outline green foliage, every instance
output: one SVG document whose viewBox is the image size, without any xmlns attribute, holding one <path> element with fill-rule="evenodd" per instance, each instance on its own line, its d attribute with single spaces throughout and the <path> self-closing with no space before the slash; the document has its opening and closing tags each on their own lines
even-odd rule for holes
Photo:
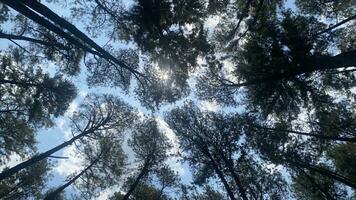
<svg viewBox="0 0 356 200">
<path fill-rule="evenodd" d="M 0 151 L 1 158 L 0 163 L 3 164 L 8 160 L 11 154 L 15 153 L 23 157 L 27 155 L 32 153 L 35 149 L 35 145 L 36 143 L 34 130 L 25 122 L 15 118 L 13 115 L 7 113 L 1 116 L 0 121 L 0 136 L 1 140 L 0 145 L 1 146 Z"/>
<path fill-rule="evenodd" d="M 330 150 L 329 155 L 334 162 L 335 164 L 336 170 L 338 171 L 345 176 L 349 178 L 353 181 L 356 182 L 356 165 L 355 161 L 356 155 L 356 147 L 355 143 L 344 143 L 346 144 L 341 144 L 337 145 Z"/>
<path fill-rule="evenodd" d="M 126 156 L 122 148 L 122 141 L 113 135 L 100 138 L 100 136 L 97 140 L 87 139 L 82 145 L 83 151 L 84 163 L 90 163 L 99 156 L 100 156 L 99 160 L 95 162 L 93 166 L 81 176 L 81 180 L 75 183 L 76 188 L 78 188 L 80 192 L 82 197 L 89 198 L 98 197 L 101 191 L 106 189 L 116 184 L 120 183 L 120 178 L 123 173 L 124 168 L 126 164 Z M 72 175 L 75 176 L 76 174 Z"/>
<path fill-rule="evenodd" d="M 76 88 L 73 84 L 60 75 L 56 75 L 52 78 L 48 73 L 44 73 L 42 68 L 33 66 L 37 63 L 29 63 L 21 51 L 15 50 L 10 54 L 4 54 L 1 59 L 0 85 L 1 95 L 0 97 L 2 102 L 1 109 L 1 114 L 6 114 L 8 113 L 28 122 L 35 127 L 48 126 L 52 126 L 52 116 L 57 117 L 63 115 L 71 102 L 75 97 L 77 93 Z"/>
<path fill-rule="evenodd" d="M 346 17 L 351 15 L 354 14 L 353 6 L 355 5 L 356 1 L 354 0 L 346 0 L 341 2 L 339 1 L 326 1 L 322 0 L 310 1 L 296 0 L 296 5 L 301 11 L 302 12 L 306 14 L 316 15 L 320 15 L 328 17 L 332 19 L 340 16 L 344 16 Z"/>
<path fill-rule="evenodd" d="M 161 193 L 161 191 L 157 189 L 153 186 L 143 182 L 141 182 L 136 188 L 129 199 L 132 200 L 167 200 L 171 199 L 169 198 L 165 195 Z M 123 195 L 119 193 L 115 193 L 111 198 L 110 196 L 110 200 L 122 200 L 124 195 Z M 134 179 L 129 179 L 127 182 L 128 185 L 131 185 L 134 181 Z"/>
<path fill-rule="evenodd" d="M 312 174 L 314 173 L 309 174 L 305 172 L 298 174 L 293 179 L 293 191 L 296 198 L 305 200 L 330 199 L 346 199 L 346 192 L 344 188 L 341 188 L 331 179 L 326 178 L 317 174 Z"/>
<path fill-rule="evenodd" d="M 153 167 L 157 167 L 168 157 L 167 151 L 171 146 L 168 140 L 164 134 L 159 128 L 157 122 L 153 119 L 147 119 L 143 122 L 138 124 L 132 135 L 131 139 L 127 142 L 132 149 L 135 154 L 136 160 L 141 163 L 142 166 L 147 166 L 150 171 Z"/>
<path fill-rule="evenodd" d="M 43 198 L 42 193 L 42 189 L 46 188 L 46 182 L 48 178 L 48 171 L 50 170 L 50 166 L 46 159 L 42 161 L 37 163 L 16 174 L 8 179 L 0 182 L 0 199 L 15 199 L 24 200 L 33 198 L 38 199 Z"/>
<path fill-rule="evenodd" d="M 76 95 L 76 87 L 68 79 L 78 75 L 84 64 L 88 73 L 81 73 L 79 78 L 85 78 L 90 90 L 100 93 L 99 89 L 111 88 L 114 93 L 117 86 L 130 96 L 132 92 L 138 101 L 151 112 L 149 118 L 144 110 L 140 115 L 128 104 L 112 95 L 89 94 L 73 115 L 68 117 L 75 142 L 63 144 L 62 148 L 74 143 L 86 169 L 68 177 L 69 185 L 74 184 L 83 199 L 94 198 L 108 188 L 121 187 L 110 199 L 191 199 L 195 200 L 240 199 L 282 199 L 293 196 L 298 199 L 350 199 L 349 187 L 356 189 L 356 146 L 355 83 L 356 51 L 354 10 L 355 0 L 335 1 L 295 1 L 296 10 L 288 10 L 282 0 L 134 0 L 129 3 L 122 0 L 74 0 L 67 6 L 71 11 L 70 20 L 65 21 L 37 1 L 3 1 L 0 7 L 1 38 L 10 41 L 19 48 L 10 47 L 0 55 L 0 164 L 7 164 L 11 155 L 16 154 L 24 158 L 36 153 L 36 130 L 51 127 L 56 117 L 63 116 Z M 0 181 L 0 199 L 41 199 L 50 165 L 43 161 L 29 164 L 15 175 Z M 193 180 L 189 185 L 180 185 L 180 176 L 168 166 L 172 146 L 167 136 L 172 130 L 177 139 L 179 155 L 192 172 Z M 219 112 L 203 111 L 198 105 L 204 100 L 219 104 Z M 188 97 L 192 100 L 177 108 L 178 101 Z M 107 40 L 104 46 L 86 37 L 86 33 L 99 41 Z M 161 114 L 166 111 L 164 118 L 168 125 L 157 121 Z M 126 155 L 124 140 L 133 153 Z M 54 64 L 56 68 L 45 71 L 46 67 Z M 173 194 L 181 186 L 180 196 Z M 126 163 L 132 156 L 135 163 Z M 52 4 L 60 2 L 56 0 L 47 0 Z M 11 10 L 4 4 L 17 10 L 19 14 Z M 31 3 L 36 3 L 39 7 L 33 8 Z M 76 26 L 86 31 L 77 31 Z M 9 24 L 14 26 L 3 30 Z M 347 23 L 337 24 L 348 19 Z M 42 15 L 34 21 L 37 14 Z M 130 70 L 139 71 L 133 74 Z"/>
<path fill-rule="evenodd" d="M 129 89 L 131 79 L 132 75 L 128 70 L 119 68 L 113 63 L 106 60 L 102 58 L 98 58 L 94 57 L 86 62 L 85 64 L 89 73 L 87 80 L 89 86 L 104 86 L 113 88 L 115 87 L 119 87 L 126 91 Z M 137 69 L 139 66 L 139 58 L 137 52 L 131 49 L 123 49 L 125 50 L 113 51 L 113 53 L 119 60 L 124 60 L 126 65 L 132 67 L 130 68 Z"/>
</svg>

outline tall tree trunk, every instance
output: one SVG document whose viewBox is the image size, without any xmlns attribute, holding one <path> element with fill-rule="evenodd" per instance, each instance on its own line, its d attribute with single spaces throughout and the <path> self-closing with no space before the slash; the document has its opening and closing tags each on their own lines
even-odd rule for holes
<svg viewBox="0 0 356 200">
<path fill-rule="evenodd" d="M 85 136 L 91 133 L 93 133 L 98 126 L 97 127 L 93 127 L 85 131 L 84 131 L 71 139 L 45 152 L 38 155 L 36 155 L 31 158 L 30 159 L 18 164 L 15 166 L 11 168 L 7 169 L 0 173 L 0 181 L 9 177 L 23 169 L 28 167 L 44 159 L 49 157 L 52 154 L 70 145 L 76 141 L 76 140 Z M 102 123 L 106 123 L 105 119 Z"/>
<path fill-rule="evenodd" d="M 330 195 L 328 191 L 324 191 L 326 190 L 324 189 L 317 183 L 316 182 L 314 178 L 309 175 L 309 174 L 304 171 L 305 170 L 299 167 L 297 167 L 300 172 L 305 175 L 310 182 L 316 187 L 317 187 L 320 192 L 324 195 L 327 200 L 335 200 L 335 198 L 334 198 Z"/>
<path fill-rule="evenodd" d="M 232 162 L 230 159 L 226 158 L 222 151 L 220 149 L 218 150 L 220 155 L 223 159 L 225 164 L 230 172 L 238 188 L 240 194 L 243 200 L 248 200 L 245 189 L 244 188 L 241 182 L 239 177 L 236 173 Z"/>
<path fill-rule="evenodd" d="M 100 158 L 102 153 L 93 161 L 92 161 L 90 165 L 88 166 L 78 174 L 69 181 L 52 192 L 45 197 L 44 200 L 54 200 L 57 195 L 62 192 L 62 191 L 73 183 L 80 177 L 95 164 L 99 161 Z"/>
<path fill-rule="evenodd" d="M 236 199 L 232 190 L 230 186 L 225 178 L 225 177 L 224 173 L 220 170 L 220 168 L 213 157 L 212 156 L 209 151 L 207 147 L 203 147 L 202 150 L 203 150 L 202 152 L 208 157 L 211 162 L 212 166 L 213 164 L 214 169 L 224 186 L 231 200 L 236 200 Z"/>
<path fill-rule="evenodd" d="M 239 83 L 225 83 L 226 86 L 231 87 L 241 87 L 246 86 L 257 85 L 263 83 L 285 79 L 289 79 L 298 75 L 309 73 L 317 71 L 321 71 L 331 69 L 335 69 L 349 67 L 356 66 L 356 49 L 346 52 L 344 52 L 334 56 L 314 56 L 305 59 L 310 60 L 300 68 L 294 69 L 288 71 L 276 73 L 272 75 L 261 78 L 253 79 L 245 82 Z"/>
<path fill-rule="evenodd" d="M 343 20 L 338 23 L 337 23 L 334 25 L 330 26 L 330 27 L 315 34 L 314 36 L 317 36 L 332 30 L 333 29 L 338 27 L 352 20 L 355 20 L 356 18 L 356 14 L 352 16 Z"/>
<path fill-rule="evenodd" d="M 148 160 L 144 165 L 143 169 L 141 171 L 137 177 L 136 178 L 134 182 L 130 187 L 127 193 L 124 195 L 123 200 L 128 200 L 128 199 L 132 194 L 135 189 L 144 176 L 147 175 L 148 172 L 149 162 Z"/>
<path fill-rule="evenodd" d="M 94 49 L 98 52 L 105 58 L 113 62 L 123 68 L 129 71 L 135 75 L 138 75 L 143 77 L 145 76 L 131 67 L 127 66 L 123 61 L 119 60 L 96 43 L 85 34 L 75 27 L 75 26 L 59 16 L 47 7 L 36 0 L 13 0 L 24 4 L 49 19 L 53 22 L 57 24 L 61 27 L 68 30 L 71 33 Z"/>
<path fill-rule="evenodd" d="M 352 142 L 356 142 L 356 138 L 348 138 L 344 137 L 330 136 L 318 134 L 306 132 L 297 131 L 281 129 L 272 128 L 264 127 L 256 127 L 259 128 L 269 130 L 277 132 L 282 132 L 295 134 L 309 136 L 321 139 L 329 140 L 342 141 Z"/>
<path fill-rule="evenodd" d="M 347 178 L 341 175 L 320 167 L 314 166 L 300 160 L 295 161 L 290 159 L 285 159 L 285 161 L 295 166 L 304 168 L 310 170 L 308 171 L 313 171 L 323 175 L 330 178 L 338 181 L 346 185 L 355 189 L 356 189 L 356 183 L 353 182 Z"/>
<path fill-rule="evenodd" d="M 101 56 L 101 54 L 93 50 L 85 45 L 80 41 L 69 34 L 65 32 L 56 26 L 52 23 L 36 13 L 25 6 L 21 1 L 13 0 L 0 0 L 2 2 L 20 13 L 30 19 L 44 27 L 53 32 L 57 34 L 65 39 L 70 43 L 86 51 L 95 55 Z"/>
<path fill-rule="evenodd" d="M 346 67 L 356 67 L 356 49 L 354 49 L 349 51 L 340 53 L 340 54 L 333 56 L 328 56 L 312 57 L 310 63 L 313 67 L 310 67 L 310 70 L 306 69 L 300 72 L 302 73 L 306 73 L 320 70 L 335 69 Z"/>
</svg>

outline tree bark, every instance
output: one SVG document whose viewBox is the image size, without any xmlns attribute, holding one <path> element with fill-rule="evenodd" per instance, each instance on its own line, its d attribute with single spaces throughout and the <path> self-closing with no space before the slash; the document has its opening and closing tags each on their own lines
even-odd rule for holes
<svg viewBox="0 0 356 200">
<path fill-rule="evenodd" d="M 286 159 L 284 160 L 291 164 L 298 167 L 302 167 L 308 169 L 308 170 L 316 172 L 330 178 L 338 181 L 354 189 L 356 189 L 356 183 L 353 182 L 347 178 L 343 176 L 323 168 L 312 165 L 309 164 L 299 160 L 295 161 L 290 159 Z"/>
<path fill-rule="evenodd" d="M 338 27 L 352 20 L 356 19 L 356 15 L 354 15 L 350 17 L 345 19 L 340 22 L 335 24 L 335 25 L 330 26 L 330 27 L 315 34 L 314 36 L 317 36 L 332 30 L 333 29 Z"/>
<path fill-rule="evenodd" d="M 89 134 L 94 132 L 100 125 L 95 126 L 97 127 L 92 127 L 87 130 L 82 132 L 76 136 L 75 136 L 71 139 L 47 151 L 43 153 L 34 156 L 28 160 L 24 161 L 25 162 L 20 163 L 13 167 L 5 170 L 0 173 L 0 181 L 9 177 L 13 175 L 21 170 L 30 166 L 44 159 L 49 157 L 52 154 L 70 145 L 76 141 L 76 140 L 81 138 Z M 102 124 L 106 123 L 107 119 L 106 119 L 100 124 Z"/>
<path fill-rule="evenodd" d="M 213 158 L 208 149 L 203 147 L 202 150 L 203 150 L 202 152 L 208 157 L 211 162 L 211 163 L 213 166 L 215 171 L 222 182 L 231 200 L 236 200 L 236 199 L 232 190 L 225 178 L 224 174 L 220 169 L 214 158 Z"/>
<path fill-rule="evenodd" d="M 47 7 L 36 0 L 14 0 L 16 1 L 21 3 L 21 2 L 32 9 L 41 14 L 52 21 L 57 24 L 61 27 L 68 30 L 71 33 L 94 49 L 102 55 L 102 57 L 107 58 L 105 59 L 110 60 L 118 65 L 123 68 L 129 71 L 135 75 L 138 75 L 144 77 L 144 75 L 132 68 L 126 65 L 123 61 L 119 60 L 115 57 L 105 50 L 91 39 L 85 34 L 75 27 L 75 26 L 59 16 Z"/>
<path fill-rule="evenodd" d="M 316 187 L 317 187 L 320 192 L 325 196 L 327 200 L 334 200 L 336 199 L 332 197 L 328 192 L 329 191 L 325 191 L 325 189 L 321 188 L 321 186 L 317 183 L 316 182 L 314 178 L 312 177 L 301 168 L 299 167 L 297 167 L 301 173 L 305 175 L 310 182 Z"/>
<path fill-rule="evenodd" d="M 226 86 L 233 87 L 241 87 L 246 86 L 257 85 L 262 83 L 266 83 L 271 81 L 275 81 L 284 79 L 288 79 L 294 77 L 298 75 L 331 69 L 335 69 L 356 66 L 356 49 L 346 52 L 344 52 L 334 56 L 314 56 L 305 59 L 309 60 L 301 67 L 280 73 L 276 73 L 272 75 L 261 78 L 253 79 L 245 82 L 239 83 L 225 83 Z"/>
<path fill-rule="evenodd" d="M 45 197 L 44 200 L 54 200 L 57 195 L 58 195 L 65 189 L 73 183 L 80 177 L 95 164 L 98 162 L 101 156 L 101 153 L 95 160 L 91 162 L 91 164 L 74 177 L 69 181 L 52 192 Z"/>
<path fill-rule="evenodd" d="M 134 182 L 130 187 L 127 193 L 124 195 L 123 200 L 128 200 L 128 199 L 132 194 L 135 189 L 143 177 L 148 173 L 149 161 L 147 161 L 144 165 L 143 169 L 141 171 L 137 177 Z"/>
</svg>

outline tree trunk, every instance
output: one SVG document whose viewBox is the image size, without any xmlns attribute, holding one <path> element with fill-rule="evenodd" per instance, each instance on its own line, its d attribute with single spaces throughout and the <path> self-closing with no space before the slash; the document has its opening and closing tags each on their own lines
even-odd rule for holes
<svg viewBox="0 0 356 200">
<path fill-rule="evenodd" d="M 328 192 L 329 191 L 325 191 L 325 189 L 321 188 L 321 186 L 317 183 L 316 183 L 315 179 L 305 172 L 302 168 L 298 167 L 297 167 L 301 173 L 305 175 L 310 182 L 316 187 L 317 187 L 320 192 L 324 195 L 327 200 L 334 200 L 336 199 L 332 197 Z"/>
<path fill-rule="evenodd" d="M 234 167 L 232 161 L 228 159 L 224 156 L 222 151 L 220 149 L 218 150 L 221 157 L 223 158 L 224 162 L 227 166 L 238 188 L 240 194 L 243 200 L 248 200 L 247 196 L 239 177 L 236 173 L 234 169 Z"/>
<path fill-rule="evenodd" d="M 147 161 L 144 165 L 143 169 L 142 170 L 137 177 L 134 182 L 130 187 L 128 191 L 125 195 L 122 200 L 128 200 L 128 199 L 131 195 L 141 180 L 148 172 L 149 161 Z"/>
<path fill-rule="evenodd" d="M 74 177 L 69 181 L 52 192 L 45 197 L 44 200 L 54 200 L 56 196 L 66 188 L 76 181 L 79 177 L 80 177 L 95 164 L 97 163 L 101 156 L 101 153 L 95 160 L 91 162 L 91 164 Z"/>
<path fill-rule="evenodd" d="M 131 67 L 127 66 L 123 61 L 119 60 L 96 43 L 85 34 L 75 27 L 75 26 L 59 16 L 47 7 L 39 2 L 35 0 L 24 0 L 22 1 L 18 0 L 14 0 L 17 1 L 21 3 L 21 2 L 32 9 L 41 14 L 52 21 L 53 22 L 57 24 L 61 27 L 67 30 L 85 43 L 87 44 L 98 52 L 105 58 L 115 63 L 121 67 L 127 70 L 136 75 L 138 75 L 143 77 L 145 76 Z"/>
<path fill-rule="evenodd" d="M 210 160 L 213 166 L 215 171 L 222 182 L 231 200 L 236 200 L 236 199 L 232 190 L 225 178 L 224 173 L 220 170 L 218 165 L 210 153 L 208 149 L 203 147 L 203 152 Z"/>
<path fill-rule="evenodd" d="M 330 26 L 330 27 L 315 34 L 314 36 L 317 36 L 327 32 L 344 24 L 352 20 L 356 19 L 356 15 L 354 15 L 350 17 L 345 19 L 340 22 L 335 24 L 335 25 Z"/>
<path fill-rule="evenodd" d="M 302 67 L 283 72 L 284 73 L 276 73 L 272 75 L 261 78 L 253 79 L 245 82 L 239 83 L 225 83 L 226 86 L 233 87 L 241 87 L 246 86 L 257 85 L 263 83 L 285 79 L 289 79 L 298 75 L 309 73 L 317 71 L 321 71 L 331 69 L 335 69 L 356 66 L 356 50 L 352 50 L 350 51 L 341 53 L 337 55 L 333 56 L 314 56 L 307 58 L 308 60 Z"/>
<path fill-rule="evenodd" d="M 90 133 L 91 133 L 96 129 L 92 128 L 90 130 L 84 131 L 71 139 L 43 153 L 34 156 L 28 160 L 25 161 L 11 168 L 7 169 L 0 173 L 0 181 L 9 177 L 13 175 L 21 170 L 30 166 L 48 157 L 52 154 L 70 145 L 76 141 L 78 139 L 85 136 Z"/>
<path fill-rule="evenodd" d="M 298 161 L 294 161 L 290 159 L 286 159 L 284 160 L 298 167 L 302 167 L 308 169 L 308 170 L 316 172 L 330 178 L 338 181 L 352 188 L 356 189 L 356 183 L 354 183 L 350 180 L 347 178 L 343 176 L 323 168 L 312 165 L 309 164 L 299 160 Z"/>
<path fill-rule="evenodd" d="M 28 8 L 20 1 L 14 0 L 0 0 L 2 2 L 35 22 L 46 28 L 51 31 L 57 34 L 65 39 L 70 43 L 78 47 L 83 50 L 98 56 L 101 56 L 101 54 L 97 52 L 86 46 L 80 41 L 69 34 L 65 32 L 44 18 Z"/>
</svg>

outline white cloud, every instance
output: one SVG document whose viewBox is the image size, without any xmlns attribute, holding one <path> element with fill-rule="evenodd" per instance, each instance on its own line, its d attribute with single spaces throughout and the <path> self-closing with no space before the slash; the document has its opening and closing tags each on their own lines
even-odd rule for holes
<svg viewBox="0 0 356 200">
<path fill-rule="evenodd" d="M 61 175 L 66 176 L 75 173 L 82 170 L 82 168 L 84 161 L 78 153 L 74 145 L 72 145 L 64 149 L 62 156 L 64 157 L 68 157 L 68 159 L 62 159 L 58 162 L 58 166 L 53 169 Z"/>
<path fill-rule="evenodd" d="M 65 115 L 67 116 L 71 116 L 74 112 L 78 110 L 78 103 L 75 101 L 74 101 L 70 103 L 68 110 L 67 110 Z"/>
<path fill-rule="evenodd" d="M 200 102 L 200 109 L 204 111 L 206 111 L 217 112 L 220 108 L 219 104 L 217 102 L 213 101 L 204 101 Z"/>
<path fill-rule="evenodd" d="M 217 16 L 208 17 L 208 18 L 204 23 L 204 28 L 208 29 L 209 30 L 214 30 L 217 25 L 219 22 L 221 17 L 216 15 Z"/>
<path fill-rule="evenodd" d="M 175 134 L 172 129 L 170 129 L 169 125 L 162 119 L 161 118 L 157 118 L 158 125 L 159 127 L 165 134 L 172 146 L 173 147 L 169 153 L 173 153 L 174 154 L 178 152 L 179 150 L 178 139 L 176 135 Z"/>
<path fill-rule="evenodd" d="M 180 158 L 176 157 L 169 157 L 169 158 L 166 162 L 167 165 L 171 167 L 170 168 L 174 171 L 180 175 L 178 176 L 184 176 L 185 172 L 186 172 L 183 166 L 180 161 Z"/>
<path fill-rule="evenodd" d="M 173 131 L 169 126 L 163 119 L 159 118 L 157 118 L 158 125 L 159 127 L 165 134 L 172 146 L 172 149 L 167 153 L 174 155 L 174 156 L 169 157 L 167 161 L 166 162 L 170 167 L 173 170 L 181 175 L 182 175 L 186 172 L 185 171 L 180 161 L 181 158 L 178 155 L 179 150 L 180 152 L 179 144 L 179 140 Z"/>
</svg>

